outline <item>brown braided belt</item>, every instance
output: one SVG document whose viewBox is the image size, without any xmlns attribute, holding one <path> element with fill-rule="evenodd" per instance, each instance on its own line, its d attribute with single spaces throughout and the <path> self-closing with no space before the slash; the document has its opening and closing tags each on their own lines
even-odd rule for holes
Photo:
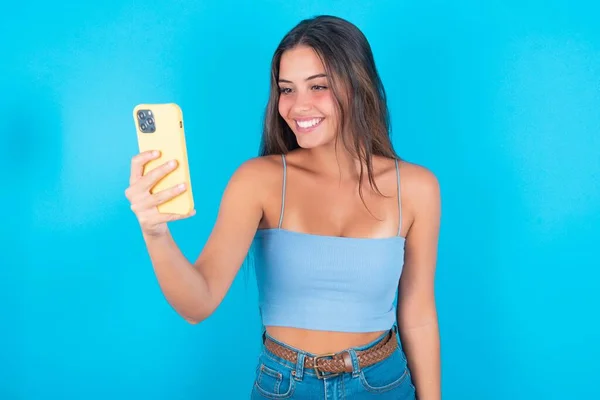
<svg viewBox="0 0 600 400">
<path fill-rule="evenodd" d="M 340 352 L 324 354 L 313 357 L 306 356 L 304 360 L 304 368 L 314 369 L 318 378 L 331 377 L 346 372 L 351 373 L 353 370 L 352 360 L 349 351 L 345 350 Z M 365 350 L 360 351 L 356 351 L 359 367 L 363 368 L 374 364 L 385 359 L 393 353 L 398 346 L 394 330 L 390 330 L 388 336 L 375 345 Z M 292 363 L 296 363 L 298 359 L 298 353 L 275 342 L 266 337 L 265 340 L 265 347 L 273 354 Z M 322 373 L 331 373 L 326 376 Z"/>
</svg>

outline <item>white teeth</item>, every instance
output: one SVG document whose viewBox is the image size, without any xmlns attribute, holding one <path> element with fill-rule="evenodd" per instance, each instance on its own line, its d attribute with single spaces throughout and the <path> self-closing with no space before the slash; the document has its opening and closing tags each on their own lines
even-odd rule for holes
<svg viewBox="0 0 600 400">
<path fill-rule="evenodd" d="M 296 121 L 299 127 L 300 126 L 302 128 L 309 128 L 314 126 L 318 124 L 322 119 L 323 118 L 316 118 L 311 120 L 305 121 Z"/>
</svg>

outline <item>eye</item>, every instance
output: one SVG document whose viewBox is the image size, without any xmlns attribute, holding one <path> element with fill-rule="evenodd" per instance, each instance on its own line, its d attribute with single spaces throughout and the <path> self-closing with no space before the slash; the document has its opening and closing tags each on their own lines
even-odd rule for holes
<svg viewBox="0 0 600 400">
<path fill-rule="evenodd" d="M 311 87 L 313 88 L 311 89 L 315 90 L 319 91 L 320 90 L 324 90 L 328 88 L 325 86 L 319 85 L 315 85 Z"/>
<path fill-rule="evenodd" d="M 280 93 L 283 94 L 288 94 L 293 90 L 290 88 L 280 87 L 279 90 Z"/>
</svg>

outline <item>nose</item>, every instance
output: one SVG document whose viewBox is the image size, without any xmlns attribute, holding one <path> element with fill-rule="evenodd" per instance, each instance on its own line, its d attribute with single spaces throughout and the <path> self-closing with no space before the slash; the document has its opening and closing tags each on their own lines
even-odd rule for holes
<svg viewBox="0 0 600 400">
<path fill-rule="evenodd" d="M 306 93 L 298 92 L 296 96 L 295 95 L 295 99 L 294 103 L 292 107 L 293 111 L 297 112 L 301 112 L 309 110 L 312 108 L 312 102 L 309 93 Z"/>
</svg>

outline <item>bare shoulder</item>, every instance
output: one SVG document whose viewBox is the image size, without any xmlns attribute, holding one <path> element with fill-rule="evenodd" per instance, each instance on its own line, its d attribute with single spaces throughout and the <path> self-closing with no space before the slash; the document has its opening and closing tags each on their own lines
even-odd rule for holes
<svg viewBox="0 0 600 400">
<path fill-rule="evenodd" d="M 243 189 L 244 193 L 251 195 L 254 199 L 261 200 L 266 196 L 270 195 L 273 187 L 281 181 L 282 167 L 282 160 L 280 155 L 271 155 L 259 157 L 251 158 L 240 164 L 231 177 L 228 186 L 239 195 L 240 191 L 235 189 Z"/>
<path fill-rule="evenodd" d="M 440 199 L 440 186 L 437 176 L 430 170 L 423 166 L 405 161 L 400 161 L 400 172 L 403 198 L 414 214 L 423 212 L 430 213 L 435 213 L 439 207 Z"/>
<path fill-rule="evenodd" d="M 403 187 L 412 191 L 423 192 L 428 192 L 433 194 L 439 190 L 439 181 L 433 172 L 427 168 L 423 166 L 405 161 L 400 161 L 400 170 Z"/>
<path fill-rule="evenodd" d="M 280 178 L 282 165 L 282 160 L 280 155 L 271 155 L 252 158 L 244 162 L 237 168 L 232 177 L 232 180 L 255 184 L 259 184 L 262 182 L 268 181 L 271 179 Z"/>
</svg>

